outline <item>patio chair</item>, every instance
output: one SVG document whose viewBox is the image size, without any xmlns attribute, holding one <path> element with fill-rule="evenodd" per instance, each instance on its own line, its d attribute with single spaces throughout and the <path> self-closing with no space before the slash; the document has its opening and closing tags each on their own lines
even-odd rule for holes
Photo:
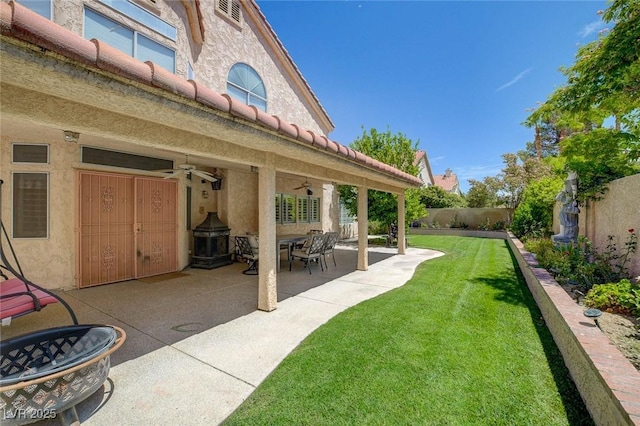
<svg viewBox="0 0 640 426">
<path fill-rule="evenodd" d="M 339 238 L 339 232 L 329 232 L 325 234 L 325 245 L 323 249 L 322 256 L 325 263 L 325 267 L 329 268 L 326 261 L 326 256 L 330 254 L 333 258 L 334 266 L 337 266 L 335 259 L 335 246 Z"/>
<path fill-rule="evenodd" d="M 250 267 L 244 271 L 243 270 L 243 274 L 252 275 L 258 275 L 258 261 L 259 255 L 257 249 L 253 248 L 250 241 L 251 237 L 249 236 L 236 236 L 236 246 L 243 260 L 247 262 Z"/>
<path fill-rule="evenodd" d="M 291 272 L 292 263 L 295 258 L 299 258 L 305 262 L 305 266 L 311 275 L 310 263 L 314 260 L 318 261 L 323 272 L 324 268 L 322 264 L 321 258 L 324 248 L 326 239 L 325 234 L 314 234 L 309 237 L 309 243 L 307 247 L 303 249 L 297 249 L 292 251 L 290 259 L 289 269 Z"/>
<path fill-rule="evenodd" d="M 306 249 L 310 243 L 310 238 L 301 243 L 295 245 L 296 250 L 297 249 Z M 321 229 L 312 229 L 307 232 L 307 235 L 311 235 L 322 234 L 325 232 Z"/>
</svg>

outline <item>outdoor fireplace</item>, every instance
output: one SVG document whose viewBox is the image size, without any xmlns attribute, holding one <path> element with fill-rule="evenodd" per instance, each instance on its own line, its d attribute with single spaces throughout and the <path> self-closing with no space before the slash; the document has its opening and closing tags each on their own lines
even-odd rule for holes
<svg viewBox="0 0 640 426">
<path fill-rule="evenodd" d="M 207 218 L 193 230 L 194 242 L 194 249 L 191 266 L 195 268 L 211 269 L 230 264 L 232 263 L 232 255 L 229 251 L 229 240 L 230 230 L 218 217 L 217 212 L 209 212 Z"/>
</svg>

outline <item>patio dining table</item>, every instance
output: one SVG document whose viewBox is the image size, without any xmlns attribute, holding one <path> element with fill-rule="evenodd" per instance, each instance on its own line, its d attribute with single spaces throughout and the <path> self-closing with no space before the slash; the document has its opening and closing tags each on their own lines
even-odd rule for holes
<svg viewBox="0 0 640 426">
<path fill-rule="evenodd" d="M 294 244 L 304 242 L 310 236 L 306 234 L 283 234 L 281 235 L 276 235 L 276 249 L 277 257 L 276 262 L 277 268 L 277 272 L 280 272 L 280 250 L 283 245 L 286 245 L 289 258 L 290 258 L 292 250 Z"/>
</svg>

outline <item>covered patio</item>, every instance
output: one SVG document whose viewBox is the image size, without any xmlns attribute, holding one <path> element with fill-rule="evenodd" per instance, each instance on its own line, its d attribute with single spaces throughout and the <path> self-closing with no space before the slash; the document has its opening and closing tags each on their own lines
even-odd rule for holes
<svg viewBox="0 0 640 426">
<path fill-rule="evenodd" d="M 189 267 L 180 272 L 82 289 L 58 292 L 72 307 L 81 323 L 105 323 L 118 325 L 126 331 L 129 337 L 125 347 L 115 353 L 112 360 L 115 364 L 138 357 L 166 345 L 171 345 L 191 336 L 255 311 L 258 292 L 258 276 L 241 273 L 248 267 L 245 263 L 235 262 L 230 265 L 210 270 Z M 300 260 L 294 261 L 291 273 L 285 251 L 281 258 L 281 271 L 278 275 L 278 303 L 344 276 L 354 271 L 357 260 L 357 251 L 355 245 L 340 245 L 336 251 L 336 266 L 328 258 L 329 268 L 322 271 L 318 264 L 311 264 L 311 275 Z M 14 319 L 10 326 L 1 328 L 3 339 L 41 328 L 70 324 L 69 315 L 59 303 L 47 307 L 41 311 Z M 370 262 L 375 263 L 393 256 L 395 249 L 376 248 L 369 254 Z"/>
<path fill-rule="evenodd" d="M 268 113 L 211 89 L 199 81 L 188 80 L 114 50 L 100 41 L 92 42 L 15 4 L 2 4 L 3 32 L 1 71 L 2 116 L 1 177 L 12 183 L 13 174 L 25 179 L 40 179 L 43 192 L 42 223 L 53 225 L 43 227 L 38 238 L 12 238 L 27 275 L 51 289 L 93 286 L 181 270 L 192 262 L 192 228 L 203 220 L 208 211 L 217 213 L 233 235 L 259 234 L 260 254 L 257 300 L 259 310 L 274 311 L 281 294 L 277 288 L 285 279 L 277 270 L 276 235 L 306 232 L 312 227 L 334 232 L 338 229 L 339 203 L 336 185 L 350 185 L 358 188 L 358 260 L 351 263 L 351 269 L 367 270 L 367 193 L 369 189 L 398 194 L 398 223 L 404 223 L 404 190 L 422 185 L 420 179 L 329 139 L 321 132 L 284 119 L 289 109 Z M 23 145 L 37 145 L 46 152 L 46 159 L 36 164 L 12 163 L 13 153 Z M 222 181 L 217 189 L 188 173 L 178 173 L 168 177 L 157 164 L 166 164 L 172 169 L 201 171 L 219 175 Z M 305 208 L 320 210 L 313 221 L 294 215 L 302 200 L 308 202 Z M 92 231 L 106 228 L 111 236 L 116 227 L 119 244 Z M 160 226 L 145 217 L 166 215 L 174 215 Z M 7 192 L 2 203 L 4 218 L 12 214 Z M 160 238 L 148 237 L 155 228 L 164 230 Z M 293 216 L 290 221 L 284 220 L 285 206 Z M 289 200 L 279 211 L 277 198 Z M 404 242 L 404 227 L 399 227 L 399 240 Z M 162 270 L 148 267 L 154 263 L 162 264 Z M 56 253 L 43 258 L 40 253 Z M 92 275 L 104 275 L 93 281 Z M 396 252 L 404 253 L 402 244 Z"/>
<path fill-rule="evenodd" d="M 227 417 L 310 332 L 349 307 L 402 285 L 410 279 L 419 263 L 443 254 L 429 250 L 408 248 L 405 256 L 394 255 L 395 249 L 371 248 L 369 252 L 370 266 L 367 271 L 353 271 L 358 256 L 356 248 L 341 244 L 336 251 L 337 268 L 330 261 L 329 269 L 322 273 L 318 265 L 313 265 L 311 276 L 299 262 L 288 273 L 288 261 L 284 258 L 278 281 L 278 309 L 270 314 L 256 310 L 255 302 L 258 289 L 258 277 L 241 274 L 246 264 L 237 263 L 213 270 L 189 269 L 160 278 L 132 281 L 63 292 L 62 297 L 73 307 L 81 323 L 105 323 L 122 327 L 127 333 L 126 343 L 111 356 L 112 366 L 109 379 L 101 389 L 77 407 L 81 423 L 89 425 L 128 424 L 215 424 Z M 71 324 L 67 312 L 58 303 L 35 313 L 15 319 L 10 326 L 1 328 L 3 339 L 47 326 Z"/>
</svg>

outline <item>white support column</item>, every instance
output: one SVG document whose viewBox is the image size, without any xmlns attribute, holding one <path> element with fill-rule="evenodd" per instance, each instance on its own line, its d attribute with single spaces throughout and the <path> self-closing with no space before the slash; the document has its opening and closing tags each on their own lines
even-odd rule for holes
<svg viewBox="0 0 640 426">
<path fill-rule="evenodd" d="M 397 234 L 398 242 L 397 244 L 398 248 L 398 254 L 405 254 L 406 250 L 405 225 L 405 195 L 404 191 L 398 194 L 398 221 L 397 225 L 398 229 L 398 236 Z"/>
<path fill-rule="evenodd" d="M 259 168 L 259 180 L 258 184 L 259 192 L 259 247 L 258 278 L 258 309 L 265 311 L 272 311 L 276 309 L 277 305 L 277 285 L 276 262 L 276 253 L 275 249 L 276 243 L 275 204 L 276 176 L 275 168 L 272 163 Z"/>
<path fill-rule="evenodd" d="M 368 267 L 368 188 L 365 186 L 357 186 L 358 206 L 357 212 L 358 224 L 358 257 L 357 270 L 367 271 Z"/>
</svg>

